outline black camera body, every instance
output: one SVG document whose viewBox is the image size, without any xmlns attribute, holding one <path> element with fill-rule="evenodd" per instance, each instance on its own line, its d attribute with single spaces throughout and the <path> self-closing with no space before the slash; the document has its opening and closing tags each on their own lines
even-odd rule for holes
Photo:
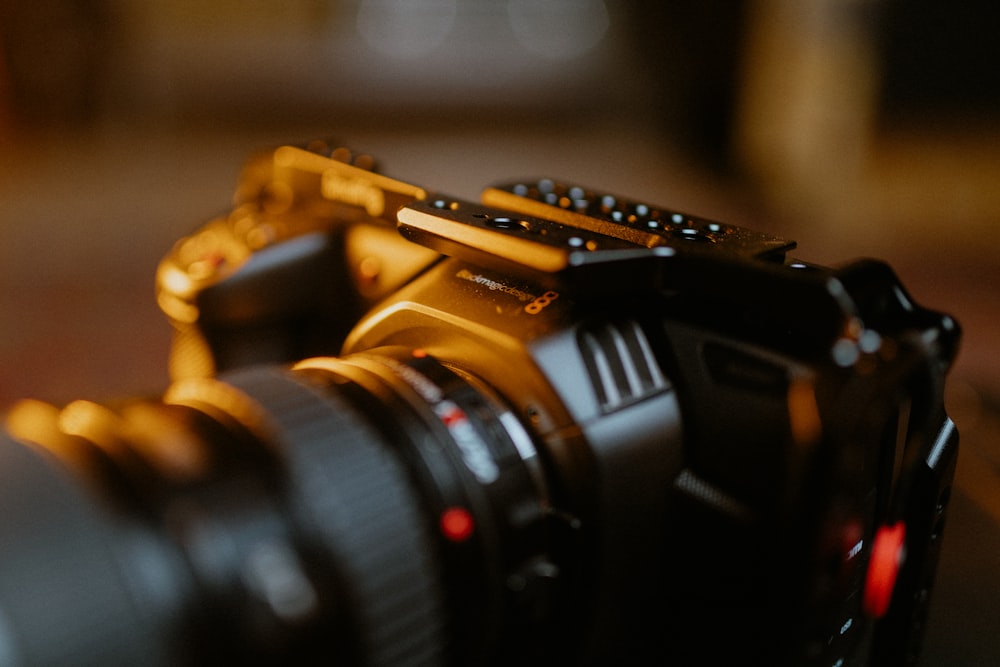
<svg viewBox="0 0 1000 667">
<path fill-rule="evenodd" d="M 375 173 L 368 158 L 320 141 L 306 147 L 285 146 L 251 160 L 241 179 L 234 210 L 179 242 L 157 272 L 158 301 L 177 331 L 170 365 L 176 382 L 156 410 L 189 412 L 184 432 L 199 432 L 199 448 L 218 452 L 224 439 L 260 442 L 275 488 L 262 494 L 287 517 L 284 529 L 225 530 L 249 554 L 260 540 L 292 553 L 313 611 L 290 615 L 246 580 L 216 587 L 211 571 L 247 571 L 238 549 L 211 569 L 189 537 L 206 515 L 229 526 L 228 515 L 193 486 L 222 488 L 217 474 L 200 473 L 143 504 L 169 532 L 193 599 L 220 611 L 216 643 L 190 628 L 180 633 L 195 664 L 205 654 L 280 661 L 302 646 L 321 652 L 326 636 L 339 654 L 362 664 L 691 664 L 904 665 L 917 660 L 958 447 L 958 432 L 945 413 L 941 392 L 961 334 L 950 317 L 916 306 L 887 265 L 869 259 L 832 270 L 789 259 L 786 240 L 547 178 L 489 187 L 478 204 L 447 197 Z M 16 427 L 10 429 L 20 441 L 41 442 L 63 427 Z M 93 421 L 70 435 L 95 443 L 99 429 Z M 175 518 L 196 497 L 199 521 Z M 264 610 L 229 613 L 248 599 Z M 207 436 L 206 417 L 228 435 Z"/>
</svg>

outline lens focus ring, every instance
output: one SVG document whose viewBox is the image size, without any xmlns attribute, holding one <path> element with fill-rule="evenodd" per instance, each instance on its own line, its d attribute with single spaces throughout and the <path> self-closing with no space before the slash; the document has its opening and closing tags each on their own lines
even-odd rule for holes
<svg viewBox="0 0 1000 667">
<path fill-rule="evenodd" d="M 376 431 L 365 422 L 356 408 L 329 390 L 311 385 L 305 377 L 279 368 L 256 368 L 227 375 L 220 379 L 245 394 L 262 408 L 289 478 L 289 509 L 308 536 L 319 540 L 335 561 L 351 599 L 342 602 L 351 606 L 364 664 L 379 665 L 435 664 L 444 661 L 444 620 L 441 588 L 423 518 L 419 514 L 420 502 L 404 469 Z"/>
</svg>

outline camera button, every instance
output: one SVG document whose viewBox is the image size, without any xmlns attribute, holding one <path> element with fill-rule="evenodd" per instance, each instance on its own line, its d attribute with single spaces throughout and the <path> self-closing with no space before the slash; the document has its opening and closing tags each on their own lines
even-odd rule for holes
<svg viewBox="0 0 1000 667">
<path fill-rule="evenodd" d="M 863 602 L 865 613 L 874 618 L 882 618 L 888 612 L 899 573 L 905 557 L 905 538 L 906 526 L 902 521 L 888 526 L 880 526 L 875 536 L 865 584 Z"/>
</svg>

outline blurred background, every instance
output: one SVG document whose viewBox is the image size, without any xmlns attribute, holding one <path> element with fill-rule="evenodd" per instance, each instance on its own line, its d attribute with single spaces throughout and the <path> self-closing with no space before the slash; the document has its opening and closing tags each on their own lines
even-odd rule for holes
<svg viewBox="0 0 1000 667">
<path fill-rule="evenodd" d="M 0 408 L 26 395 L 58 402 L 162 390 L 170 333 L 152 298 L 155 265 L 179 237 L 227 208 L 243 157 L 260 147 L 330 135 L 378 157 L 388 173 L 472 199 L 488 182 L 523 175 L 553 175 L 798 240 L 800 258 L 830 264 L 863 255 L 888 259 L 919 302 L 954 313 L 967 332 L 947 400 L 964 438 L 957 485 L 924 665 L 1000 665 L 1000 355 L 993 349 L 1000 327 L 1000 256 L 995 228 L 1000 221 L 1000 7 L 991 1 L 765 0 L 747 1 L 451 0 L 0 0 Z"/>
</svg>

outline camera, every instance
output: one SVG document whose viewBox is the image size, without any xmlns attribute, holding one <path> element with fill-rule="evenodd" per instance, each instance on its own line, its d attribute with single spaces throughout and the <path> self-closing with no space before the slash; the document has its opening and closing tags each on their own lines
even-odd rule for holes
<svg viewBox="0 0 1000 667">
<path fill-rule="evenodd" d="M 616 664 L 907 665 L 918 659 L 958 450 L 958 432 L 943 407 L 943 386 L 961 337 L 955 320 L 915 303 L 885 262 L 862 259 L 831 269 L 790 258 L 794 242 L 549 177 L 490 185 L 474 203 L 382 175 L 371 158 L 327 140 L 264 151 L 246 162 L 231 210 L 180 240 L 157 269 L 157 300 L 176 332 L 170 360 L 172 383 L 162 396 L 52 405 L 28 399 L 11 408 L 0 443 L 0 660 L 5 665 L 359 664 L 364 665 Z"/>
</svg>

